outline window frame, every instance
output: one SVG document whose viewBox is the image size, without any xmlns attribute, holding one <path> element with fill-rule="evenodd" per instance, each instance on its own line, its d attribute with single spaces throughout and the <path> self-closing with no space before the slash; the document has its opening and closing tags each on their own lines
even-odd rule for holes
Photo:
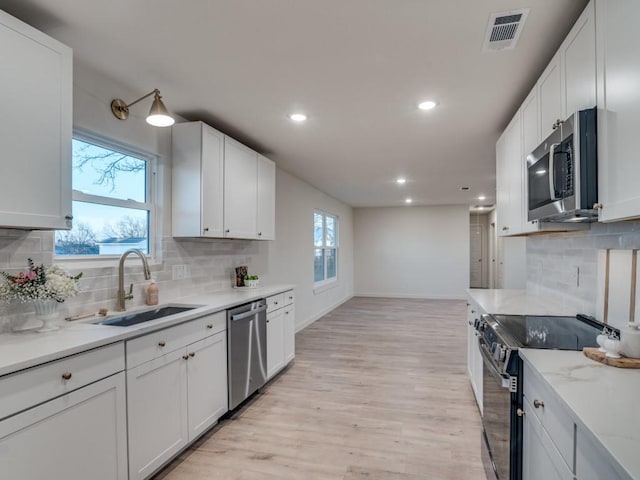
<svg viewBox="0 0 640 480">
<path fill-rule="evenodd" d="M 78 128 L 73 128 L 73 139 L 124 154 L 147 162 L 145 185 L 145 203 L 132 200 L 125 200 L 84 193 L 73 188 L 72 182 L 72 202 L 79 202 L 141 210 L 148 212 L 148 252 L 145 256 L 151 260 L 156 258 L 157 209 L 155 204 L 157 185 L 157 168 L 159 156 L 149 152 L 129 145 L 125 143 Z M 74 263 L 83 261 L 94 262 L 110 261 L 120 258 L 119 254 L 99 255 L 56 255 L 55 250 L 56 239 L 54 234 L 53 243 L 54 259 L 63 262 L 70 262 Z"/>
<path fill-rule="evenodd" d="M 340 220 L 337 214 L 330 213 L 320 209 L 314 209 L 313 214 L 313 257 L 315 266 L 315 252 L 318 249 L 322 249 L 324 254 L 324 265 L 323 280 L 315 281 L 315 267 L 314 268 L 314 292 L 318 293 L 332 287 L 338 282 L 339 274 L 339 248 L 340 226 Z M 335 223 L 335 237 L 333 246 L 326 246 L 326 225 L 327 217 L 333 218 Z M 327 250 L 335 250 L 336 263 L 335 268 L 335 276 L 327 279 L 327 263 L 328 257 L 326 254 Z M 322 233 L 323 245 L 318 247 L 315 243 L 315 215 L 321 215 L 323 220 Z"/>
</svg>

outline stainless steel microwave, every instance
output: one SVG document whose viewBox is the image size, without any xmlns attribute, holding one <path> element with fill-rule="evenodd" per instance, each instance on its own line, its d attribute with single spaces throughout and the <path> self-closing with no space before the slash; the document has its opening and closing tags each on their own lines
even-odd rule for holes
<svg viewBox="0 0 640 480">
<path fill-rule="evenodd" d="M 532 152 L 526 157 L 528 193 L 528 220 L 558 222 L 596 221 L 598 212 L 593 208 L 597 201 L 597 133 L 596 108 L 576 112 L 565 121 L 559 123 L 556 129 Z"/>
</svg>

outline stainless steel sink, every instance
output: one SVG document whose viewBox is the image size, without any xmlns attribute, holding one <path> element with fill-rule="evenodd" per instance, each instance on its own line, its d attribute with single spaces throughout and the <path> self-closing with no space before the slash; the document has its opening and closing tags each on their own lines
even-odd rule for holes
<svg viewBox="0 0 640 480">
<path fill-rule="evenodd" d="M 193 306 L 162 306 L 155 309 L 133 313 L 126 315 L 120 316 L 99 322 L 97 323 L 101 325 L 118 326 L 126 327 L 181 313 L 192 310 L 199 307 Z"/>
</svg>

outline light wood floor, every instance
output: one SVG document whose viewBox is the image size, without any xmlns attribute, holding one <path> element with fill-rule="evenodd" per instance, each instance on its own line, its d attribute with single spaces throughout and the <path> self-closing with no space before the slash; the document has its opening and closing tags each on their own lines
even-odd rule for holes
<svg viewBox="0 0 640 480">
<path fill-rule="evenodd" d="M 466 373 L 466 309 L 463 301 L 443 301 L 354 298 L 296 335 L 296 362 L 272 382 L 248 405 L 230 419 L 224 421 L 157 476 L 157 480 L 364 480 L 485 480 L 480 458 L 480 421 Z"/>
</svg>

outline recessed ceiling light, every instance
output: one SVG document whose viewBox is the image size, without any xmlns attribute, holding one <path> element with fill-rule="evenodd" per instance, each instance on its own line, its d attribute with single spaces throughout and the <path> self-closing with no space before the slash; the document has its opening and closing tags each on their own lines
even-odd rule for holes
<svg viewBox="0 0 640 480">
<path fill-rule="evenodd" d="M 486 200 L 486 196 L 482 195 L 478 197 L 478 201 L 479 200 L 481 201 Z"/>
<path fill-rule="evenodd" d="M 293 113 L 289 115 L 289 117 L 290 119 L 295 122 L 304 122 L 307 118 L 308 117 L 304 114 L 300 113 Z"/>
<path fill-rule="evenodd" d="M 413 200 L 410 198 L 406 198 L 405 201 L 406 204 L 411 204 Z"/>
<path fill-rule="evenodd" d="M 418 104 L 418 108 L 422 110 L 430 110 L 436 107 L 437 106 L 437 102 L 430 100 L 426 101 L 424 101 Z"/>
<path fill-rule="evenodd" d="M 398 177 L 400 178 L 397 178 L 396 182 L 401 185 L 406 183 L 406 179 L 402 177 Z"/>
</svg>

